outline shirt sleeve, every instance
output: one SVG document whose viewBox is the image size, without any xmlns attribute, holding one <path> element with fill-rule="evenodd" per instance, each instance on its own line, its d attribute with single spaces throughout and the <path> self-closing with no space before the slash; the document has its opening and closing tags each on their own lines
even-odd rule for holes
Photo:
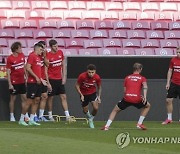
<svg viewBox="0 0 180 154">
<path fill-rule="evenodd" d="M 8 56 L 7 61 L 6 68 L 9 69 L 11 68 L 11 64 L 10 59 Z"/>
<path fill-rule="evenodd" d="M 82 74 L 81 76 L 80 74 L 77 80 L 77 83 L 80 84 L 83 82 Z"/>
<path fill-rule="evenodd" d="M 127 76 L 124 81 L 124 87 L 126 87 L 127 81 Z"/>
<path fill-rule="evenodd" d="M 142 77 L 142 83 L 147 82 L 147 79 L 144 77 Z"/>
<path fill-rule="evenodd" d="M 101 80 L 100 76 L 97 75 L 97 79 L 96 80 L 97 86 L 100 86 L 101 84 Z"/>
<path fill-rule="evenodd" d="M 34 63 L 34 59 L 32 55 L 29 55 L 27 62 L 27 63 L 32 65 Z"/>
</svg>

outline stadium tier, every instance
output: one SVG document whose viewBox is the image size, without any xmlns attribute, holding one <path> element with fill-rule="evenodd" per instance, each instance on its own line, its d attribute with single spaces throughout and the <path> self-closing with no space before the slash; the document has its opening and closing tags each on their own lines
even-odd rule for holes
<svg viewBox="0 0 180 154">
<path fill-rule="evenodd" d="M 11 53 L 9 48 L 14 41 L 19 41 L 22 43 L 23 51 L 27 56 L 32 49 L 34 44 L 35 43 L 40 40 L 44 40 L 48 42 L 51 38 L 55 38 L 58 42 L 59 47 L 64 51 L 65 55 L 69 56 L 106 55 L 140 55 L 144 56 L 155 55 L 172 56 L 176 53 L 174 51 L 180 44 L 180 0 L 129 0 L 95 1 L 49 1 L 51 0 L 43 1 L 5 1 L 0 1 L 0 36 L 1 56 L 6 56 Z"/>
</svg>

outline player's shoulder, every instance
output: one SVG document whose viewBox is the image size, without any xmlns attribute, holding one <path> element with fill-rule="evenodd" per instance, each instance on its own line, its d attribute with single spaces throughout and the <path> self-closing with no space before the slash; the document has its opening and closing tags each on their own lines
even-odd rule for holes
<svg viewBox="0 0 180 154">
<path fill-rule="evenodd" d="M 100 79 L 100 76 L 97 74 L 96 74 L 93 76 L 97 79 Z"/>
<path fill-rule="evenodd" d="M 79 74 L 79 77 L 84 77 L 85 78 L 87 74 L 87 72 L 83 72 Z"/>
</svg>

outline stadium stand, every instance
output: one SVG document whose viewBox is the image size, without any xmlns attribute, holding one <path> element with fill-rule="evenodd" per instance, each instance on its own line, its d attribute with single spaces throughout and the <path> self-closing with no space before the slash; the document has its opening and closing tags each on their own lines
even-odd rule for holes
<svg viewBox="0 0 180 154">
<path fill-rule="evenodd" d="M 180 41 L 178 40 L 180 37 L 180 0 L 130 0 L 79 1 L 50 1 L 52 0 L 35 1 L 31 0 L 27 1 L 11 1 L 5 0 L 0 2 L 0 18 L 1 22 L 0 29 L 0 46 L 6 49 L 10 47 L 13 41 L 19 41 L 23 44 L 24 52 L 28 51 L 33 47 L 34 43 L 42 39 L 48 42 L 49 39 L 53 38 L 57 39 L 59 46 L 68 56 L 103 55 L 140 55 L 138 56 L 163 55 L 172 56 L 176 47 L 180 45 Z M 4 52 L 6 56 L 10 52 Z M 161 53 L 168 53 L 166 54 L 159 54 Z M 111 53 L 109 54 L 103 54 L 105 53 Z"/>
</svg>

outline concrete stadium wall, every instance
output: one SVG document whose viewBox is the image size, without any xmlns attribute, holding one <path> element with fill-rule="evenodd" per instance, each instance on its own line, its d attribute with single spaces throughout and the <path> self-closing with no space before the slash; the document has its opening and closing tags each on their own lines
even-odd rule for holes
<svg viewBox="0 0 180 154">
<path fill-rule="evenodd" d="M 157 121 L 161 121 L 165 119 L 166 117 L 166 111 L 165 104 L 166 92 L 165 88 L 166 80 L 164 79 L 149 79 L 148 82 L 149 89 L 148 90 L 148 100 L 151 104 L 152 106 L 150 111 L 146 119 L 146 120 Z M 110 113 L 113 108 L 122 97 L 123 93 L 123 81 L 121 78 L 120 80 L 116 79 L 103 79 L 102 82 L 102 89 L 103 87 L 102 96 L 102 103 L 99 108 L 99 111 L 95 119 L 96 120 L 107 120 L 108 117 Z M 70 114 L 75 116 L 76 117 L 84 117 L 84 113 L 83 115 L 81 105 L 79 98 L 79 96 L 76 91 L 74 87 L 74 85 L 76 81 L 76 79 L 69 79 L 67 80 L 66 89 Z M 9 97 L 7 80 L 0 80 L 0 120 L 9 120 Z M 140 112 L 141 111 L 137 109 L 132 107 L 130 107 L 120 113 L 119 113 L 115 120 L 128 120 L 133 121 L 138 119 Z M 56 96 L 54 100 L 53 113 L 53 114 L 64 115 L 60 100 L 58 96 Z M 180 116 L 178 99 L 174 101 L 174 106 L 173 119 L 177 121 Z M 15 116 L 17 120 L 19 119 L 21 110 L 20 100 L 19 96 L 16 101 L 15 110 Z M 47 114 L 47 110 L 45 113 Z"/>
</svg>

